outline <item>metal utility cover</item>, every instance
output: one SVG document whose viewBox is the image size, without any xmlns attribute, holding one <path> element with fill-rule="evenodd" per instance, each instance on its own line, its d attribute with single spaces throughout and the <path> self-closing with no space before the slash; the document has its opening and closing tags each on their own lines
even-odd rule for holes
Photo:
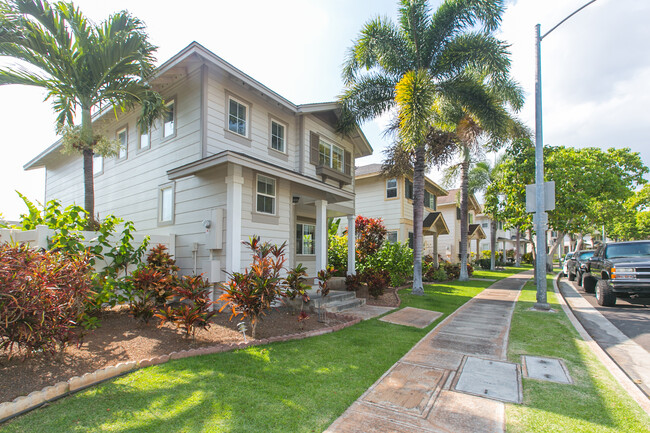
<svg viewBox="0 0 650 433">
<path fill-rule="evenodd" d="M 517 364 L 497 361 L 472 357 L 467 357 L 455 386 L 456 391 L 464 392 L 470 394 L 507 402 L 521 403 L 522 399 L 520 372 Z"/>
<path fill-rule="evenodd" d="M 524 377 L 541 380 L 562 383 L 571 384 L 572 381 L 564 363 L 558 359 L 533 356 L 522 356 L 522 362 L 524 370 Z"/>
</svg>

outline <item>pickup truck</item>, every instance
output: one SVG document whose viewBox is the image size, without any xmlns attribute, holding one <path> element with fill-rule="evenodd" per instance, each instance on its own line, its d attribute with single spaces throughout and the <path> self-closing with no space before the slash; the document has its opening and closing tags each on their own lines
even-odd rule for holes
<svg viewBox="0 0 650 433">
<path fill-rule="evenodd" d="M 632 241 L 628 242 L 603 243 L 588 261 L 587 270 L 583 278 L 583 286 L 586 292 L 592 293 L 595 291 L 598 304 L 602 306 L 611 306 L 615 305 L 617 297 L 628 297 L 632 296 L 645 297 L 650 297 L 650 241 Z"/>
<path fill-rule="evenodd" d="M 592 257 L 595 251 L 596 250 L 581 250 L 575 252 L 573 259 L 567 263 L 567 275 L 570 282 L 576 280 L 578 285 L 582 287 L 583 281 L 583 276 L 587 269 L 588 263 L 588 259 Z"/>
</svg>

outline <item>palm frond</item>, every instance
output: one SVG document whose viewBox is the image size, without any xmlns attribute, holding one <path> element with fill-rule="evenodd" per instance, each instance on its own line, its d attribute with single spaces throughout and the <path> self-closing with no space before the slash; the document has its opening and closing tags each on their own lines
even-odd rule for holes
<svg viewBox="0 0 650 433">
<path fill-rule="evenodd" d="M 432 108 L 435 101 L 436 91 L 436 87 L 428 71 L 424 70 L 410 71 L 406 73 L 396 86 L 395 99 L 397 106 L 400 125 L 399 132 L 400 137 L 404 144 L 410 148 L 414 148 L 422 143 L 431 126 L 432 120 Z"/>
<path fill-rule="evenodd" d="M 431 23 L 430 10 L 427 0 L 401 0 L 401 5 L 399 9 L 400 25 L 404 38 L 408 43 L 410 50 L 414 55 L 415 63 L 411 69 L 420 69 L 426 67 L 429 54 L 426 44 L 425 34 Z"/>
<path fill-rule="evenodd" d="M 508 45 L 492 36 L 481 33 L 473 32 L 475 33 L 468 33 L 457 36 L 446 44 L 440 54 L 430 66 L 432 70 L 447 76 L 454 76 L 462 73 L 468 68 L 484 71 L 490 74 L 507 74 L 510 67 L 510 63 Z"/>
<path fill-rule="evenodd" d="M 357 79 L 352 86 L 348 87 L 339 99 L 342 106 L 341 118 L 338 127 L 339 131 L 344 132 L 349 131 L 357 123 L 374 118 L 384 113 L 392 108 L 395 104 L 395 81 L 390 78 L 380 74 L 373 74 L 371 73 Z"/>
</svg>

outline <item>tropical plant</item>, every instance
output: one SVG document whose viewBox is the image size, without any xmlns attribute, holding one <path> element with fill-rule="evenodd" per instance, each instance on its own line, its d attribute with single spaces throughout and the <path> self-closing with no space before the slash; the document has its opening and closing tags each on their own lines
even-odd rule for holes
<svg viewBox="0 0 650 433">
<path fill-rule="evenodd" d="M 358 215 L 355 220 L 356 246 L 357 262 L 362 263 L 371 256 L 379 251 L 387 235 L 387 230 L 381 218 L 368 218 Z"/>
<path fill-rule="evenodd" d="M 79 324 L 83 321 L 85 306 L 91 287 L 91 267 L 88 256 L 49 251 L 37 251 L 26 245 L 13 245 L 4 242 L 0 246 L 0 325 L 0 351 L 5 350 L 10 354 L 15 350 L 23 351 L 26 357 L 39 350 L 52 354 L 59 352 L 81 336 Z"/>
<path fill-rule="evenodd" d="M 347 257 L 348 251 L 347 238 L 347 234 L 342 236 L 334 235 L 330 234 L 328 237 L 328 252 L 327 250 L 328 258 L 327 263 L 331 265 L 337 269 L 338 276 L 344 276 L 347 270 Z"/>
<path fill-rule="evenodd" d="M 447 95 L 470 106 L 481 99 L 483 90 L 464 74 L 469 66 L 493 75 L 507 73 L 509 67 L 506 46 L 488 33 L 498 28 L 504 8 L 504 0 L 445 0 L 433 14 L 426 0 L 400 0 L 399 25 L 384 18 L 376 18 L 366 24 L 350 50 L 343 72 L 346 87 L 341 98 L 342 106 L 341 131 L 349 131 L 355 123 L 376 117 L 392 110 L 397 110 L 398 150 L 394 154 L 408 155 L 405 159 L 413 169 L 414 196 L 413 203 L 413 227 L 423 227 L 424 174 L 427 157 L 427 146 L 442 155 L 448 151 L 448 138 L 432 128 L 435 118 L 435 101 L 441 95 Z M 414 261 L 413 294 L 423 295 L 422 278 L 422 260 L 423 234 L 421 230 L 414 230 Z"/>
<path fill-rule="evenodd" d="M 307 269 L 301 262 L 296 266 L 288 271 L 284 282 L 285 288 L 284 296 L 290 300 L 294 300 L 296 297 L 300 297 L 301 301 L 301 306 L 300 311 L 302 312 L 305 304 L 310 302 L 310 297 L 307 292 L 312 287 L 306 283 Z"/>
<path fill-rule="evenodd" d="M 230 321 L 234 317 L 240 315 L 250 320 L 252 337 L 255 338 L 257 325 L 261 315 L 265 314 L 265 310 L 269 309 L 275 300 L 284 295 L 283 279 L 281 275 L 285 261 L 284 251 L 286 247 L 286 242 L 279 246 L 267 242 L 261 243 L 259 236 L 252 236 L 248 242 L 242 243 L 252 251 L 253 262 L 250 268 L 241 273 L 236 272 L 229 275 L 230 279 L 223 287 L 224 292 L 217 301 L 223 302 L 220 312 L 228 307 L 231 312 Z"/>
<path fill-rule="evenodd" d="M 160 327 L 165 323 L 171 323 L 185 330 L 185 336 L 195 338 L 196 329 L 206 329 L 210 327 L 210 319 L 217 312 L 210 310 L 213 303 L 210 299 L 211 284 L 201 276 L 197 276 L 184 276 L 179 280 L 179 284 L 173 287 L 169 298 L 175 301 L 172 305 L 168 305 L 163 308 L 159 309 L 155 316 L 161 319 Z"/>
<path fill-rule="evenodd" d="M 363 278 L 366 283 L 368 287 L 368 293 L 376 299 L 384 293 L 385 289 L 389 286 L 390 280 L 390 274 L 387 270 L 383 269 L 379 269 L 367 268 L 363 273 Z"/>
<path fill-rule="evenodd" d="M 328 266 L 324 269 L 320 270 L 317 274 L 317 278 L 319 286 L 318 292 L 320 293 L 323 298 L 328 295 L 330 290 L 329 286 L 329 282 L 334 275 L 336 269 L 331 266 Z"/>
<path fill-rule="evenodd" d="M 377 252 L 370 256 L 362 263 L 358 267 L 361 272 L 367 269 L 386 270 L 390 276 L 389 281 L 394 288 L 405 284 L 412 276 L 413 251 L 406 242 L 402 243 L 397 242 L 393 243 L 385 242 Z"/>
<path fill-rule="evenodd" d="M 90 110 L 109 106 L 125 110 L 141 104 L 140 128 L 148 130 L 156 119 L 164 114 L 164 104 L 161 96 L 152 90 L 148 82 L 154 67 L 154 53 L 156 49 L 149 41 L 142 22 L 125 11 L 115 13 L 102 23 L 94 24 L 72 3 L 59 2 L 51 4 L 44 0 L 8 0 L 0 4 L 0 55 L 16 59 L 30 68 L 0 67 L 0 85 L 19 84 L 44 88 L 57 114 L 56 124 L 58 132 L 63 133 L 64 149 L 80 152 L 83 157 L 84 187 L 84 206 L 90 227 L 94 227 L 93 154 L 111 155 L 116 153 L 116 146 L 95 132 Z M 81 124 L 74 125 L 75 112 L 81 113 Z"/>
</svg>

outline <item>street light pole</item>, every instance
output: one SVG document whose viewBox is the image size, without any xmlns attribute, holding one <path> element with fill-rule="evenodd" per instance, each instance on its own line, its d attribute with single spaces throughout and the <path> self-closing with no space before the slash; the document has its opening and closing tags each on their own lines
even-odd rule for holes
<svg viewBox="0 0 650 433">
<path fill-rule="evenodd" d="M 535 91 L 535 154 L 536 170 L 535 174 L 536 196 L 536 210 L 534 220 L 536 235 L 537 252 L 536 259 L 536 282 L 537 294 L 535 308 L 542 310 L 550 310 L 547 300 L 546 268 L 547 256 L 546 233 L 548 221 L 548 216 L 546 212 L 544 177 L 543 137 L 542 124 L 542 105 L 541 82 L 541 41 L 550 33 L 578 12 L 596 1 L 591 0 L 565 18 L 542 36 L 540 30 L 540 24 L 535 25 L 536 41 L 536 68 Z"/>
</svg>

